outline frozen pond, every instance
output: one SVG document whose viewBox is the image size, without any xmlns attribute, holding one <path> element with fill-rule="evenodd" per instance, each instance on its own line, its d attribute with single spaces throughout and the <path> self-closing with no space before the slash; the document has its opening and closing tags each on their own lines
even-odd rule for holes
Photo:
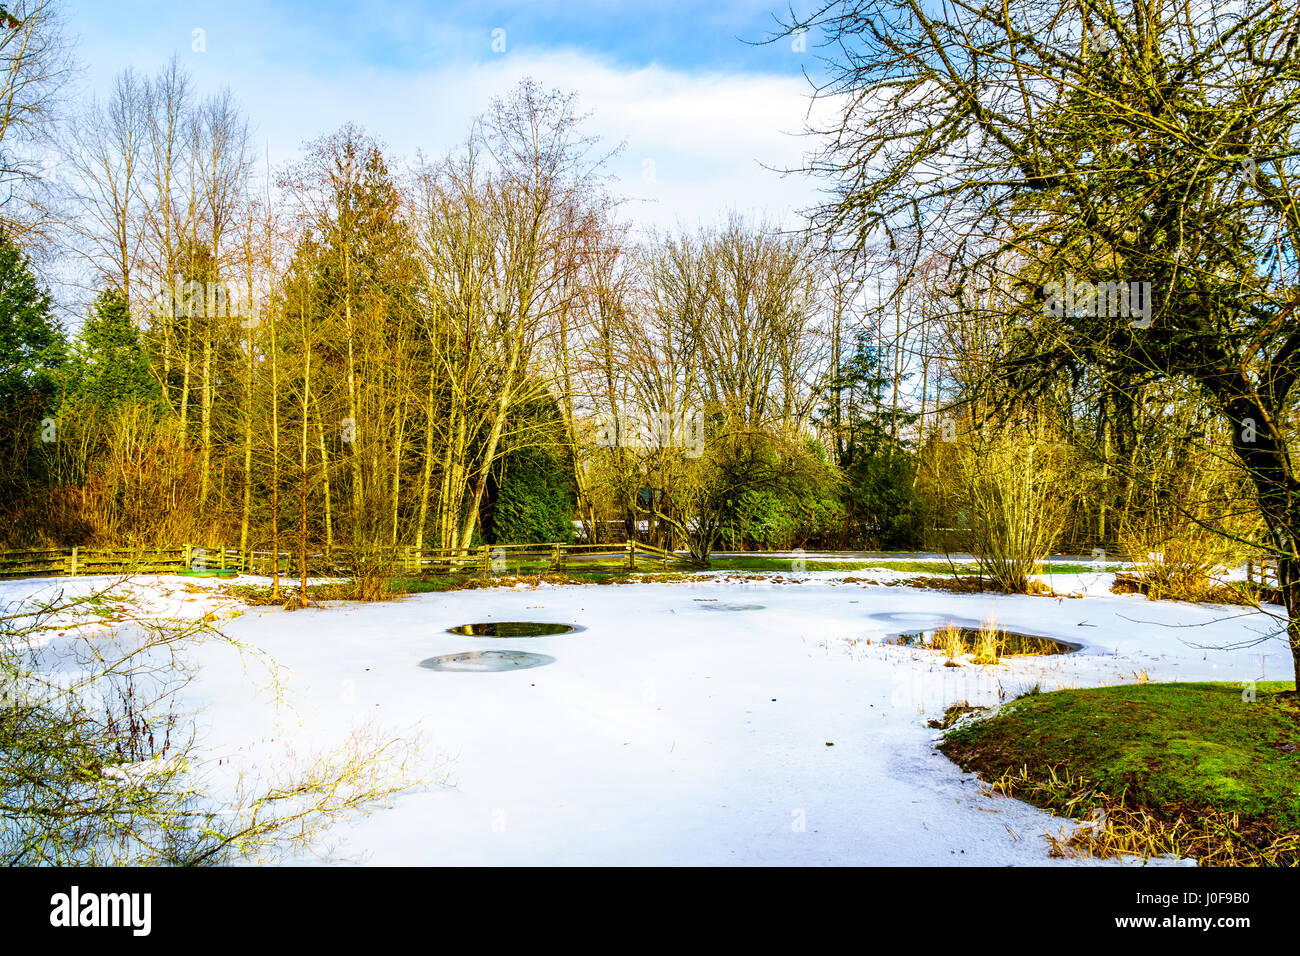
<svg viewBox="0 0 1300 956">
<path fill-rule="evenodd" d="M 464 590 L 376 604 L 285 610 L 255 606 L 222 625 L 231 636 L 282 664 L 284 706 L 277 710 L 264 684 L 228 647 L 196 650 L 197 676 L 184 692 L 186 705 L 200 712 L 204 753 L 269 766 L 316 746 L 336 744 L 359 726 L 419 737 L 429 768 L 442 768 L 446 780 L 331 830 L 341 857 L 391 865 L 757 865 L 886 864 L 1071 865 L 1048 857 L 1044 832 L 1058 833 L 1066 822 L 1019 802 L 982 795 L 983 787 L 935 751 L 929 721 L 953 703 L 991 704 L 1026 691 L 1156 680 L 1287 679 L 1290 655 L 1281 639 L 1226 650 L 1276 631 L 1276 622 L 1245 609 L 1146 601 L 1137 595 L 1107 595 L 1108 577 L 1054 576 L 1052 586 L 1091 595 L 1076 599 L 975 594 L 839 583 L 811 573 L 793 585 L 735 578 L 696 583 Z M 947 667 L 937 652 L 889 643 L 898 633 L 990 620 L 1001 628 L 1082 645 L 1076 653 L 1007 659 L 1000 665 Z M 572 623 L 576 632 L 492 643 L 493 659 L 482 638 L 447 632 L 464 623 L 540 620 Z M 471 669 L 504 667 L 479 679 L 413 665 L 439 659 Z M 521 667 L 505 661 L 523 652 L 553 659 L 545 666 Z M 737 613 L 696 613 L 709 605 L 763 606 Z M 5 582 L 0 593 L 31 589 L 31 582 Z"/>
</svg>

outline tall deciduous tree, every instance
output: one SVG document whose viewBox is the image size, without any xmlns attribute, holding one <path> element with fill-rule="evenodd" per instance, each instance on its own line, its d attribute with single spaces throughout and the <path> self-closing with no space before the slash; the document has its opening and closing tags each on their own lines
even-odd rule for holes
<svg viewBox="0 0 1300 956">
<path fill-rule="evenodd" d="M 1292 656 L 1300 678 L 1300 484 L 1292 457 L 1300 392 L 1300 325 L 1294 318 L 1300 295 L 1300 206 L 1296 183 L 1300 111 L 1300 10 L 1268 0 L 1191 5 L 1170 0 L 1095 0 L 974 7 L 952 3 L 935 8 L 918 0 L 839 0 L 796 25 L 824 29 L 831 49 L 832 80 L 821 91 L 847 105 L 814 168 L 832 177 L 835 194 L 819 218 L 829 234 L 851 249 L 882 233 L 917 263 L 940 247 L 954 263 L 954 286 L 961 309 L 998 312 L 1009 320 L 999 370 L 1022 396 L 1062 373 L 1096 375 L 1119 389 L 1138 378 L 1189 382 L 1218 413 L 1231 436 L 1231 452 L 1254 485 L 1254 504 L 1269 531 L 1267 546 L 1279 557 Z M 963 291 L 992 285 L 1002 294 L 975 299 Z"/>
</svg>

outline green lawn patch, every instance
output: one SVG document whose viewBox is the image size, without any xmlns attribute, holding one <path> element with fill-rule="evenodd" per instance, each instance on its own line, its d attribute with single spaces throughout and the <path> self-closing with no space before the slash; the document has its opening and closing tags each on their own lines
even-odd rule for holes
<svg viewBox="0 0 1300 956">
<path fill-rule="evenodd" d="M 571 572 L 528 573 L 502 573 L 485 576 L 477 572 L 465 572 L 453 574 L 425 574 L 418 576 L 392 578 L 389 583 L 390 590 L 398 594 L 411 594 L 497 587 L 512 587 L 520 583 L 529 584 L 535 586 L 540 583 L 555 584 L 606 584 L 626 580 L 630 574 L 625 571 L 593 571 Z"/>
<path fill-rule="evenodd" d="M 623 569 L 585 570 L 570 568 L 558 574 L 548 571 L 541 565 L 534 569 L 511 569 L 508 574 L 495 574 L 485 577 L 476 569 L 452 574 L 427 574 L 395 577 L 389 584 L 396 593 L 425 593 L 495 585 L 489 582 L 541 577 L 553 583 L 594 583 L 686 581 L 696 575 L 724 571 L 755 572 L 794 572 L 794 559 L 756 555 L 752 557 L 715 558 L 708 568 L 695 571 L 681 570 L 663 570 L 652 567 L 639 567 L 634 573 Z M 945 561 L 897 559 L 848 560 L 841 561 L 804 559 L 802 570 L 851 573 L 875 570 L 889 570 L 909 573 L 953 577 L 976 584 L 979 572 L 978 565 L 968 562 L 950 564 Z M 1045 563 L 1038 566 L 1037 573 L 1058 574 L 1112 569 L 1094 565 Z"/>
<path fill-rule="evenodd" d="M 931 561 L 900 559 L 842 560 L 821 560 L 809 558 L 802 560 L 801 569 L 809 571 L 836 571 L 893 570 L 915 573 L 951 574 L 955 570 L 961 574 L 975 574 L 979 570 L 974 563 L 955 563 L 951 566 L 945 561 Z M 757 555 L 752 557 L 713 558 L 710 562 L 710 571 L 793 571 L 796 559 Z"/>
<path fill-rule="evenodd" d="M 994 789 L 1078 819 L 1098 818 L 1104 810 L 1106 825 L 1083 832 L 1072 848 L 1095 852 L 1173 852 L 1214 863 L 1300 863 L 1300 709 L 1292 683 L 1264 682 L 1248 688 L 1232 683 L 1152 683 L 1028 695 L 1012 702 L 990 718 L 956 726 L 947 733 L 939 748 L 965 770 L 978 772 Z M 1067 839 L 1057 849 L 1070 850 Z"/>
<path fill-rule="evenodd" d="M 844 560 L 823 560 L 808 558 L 803 560 L 802 567 L 808 571 L 844 571 L 891 570 L 917 574 L 978 575 L 980 569 L 976 562 L 948 562 L 944 560 L 926 560 L 883 558 Z M 756 555 L 743 557 L 715 558 L 710 561 L 710 570 L 761 571 L 792 571 L 795 558 Z M 1041 562 L 1035 569 L 1035 574 L 1060 574 L 1108 572 L 1116 570 L 1119 566 L 1082 563 Z"/>
</svg>

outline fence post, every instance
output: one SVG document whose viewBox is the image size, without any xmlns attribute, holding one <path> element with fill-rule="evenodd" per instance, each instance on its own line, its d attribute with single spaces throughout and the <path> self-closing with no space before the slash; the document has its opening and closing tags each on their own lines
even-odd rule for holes
<svg viewBox="0 0 1300 956">
<path fill-rule="evenodd" d="M 183 556 L 182 569 L 187 571 L 190 567 L 191 559 L 191 547 L 190 543 L 186 542 L 183 547 Z"/>
<path fill-rule="evenodd" d="M 226 569 L 226 549 L 224 544 L 220 546 L 219 555 L 219 569 L 223 571 Z"/>
<path fill-rule="evenodd" d="M 636 566 L 635 563 L 635 547 L 634 542 L 630 540 L 626 542 L 627 558 L 627 569 L 630 571 L 634 571 Z"/>
<path fill-rule="evenodd" d="M 490 548 L 485 544 L 480 546 L 480 565 L 481 573 L 486 577 L 490 572 L 491 568 L 490 561 L 491 561 Z"/>
<path fill-rule="evenodd" d="M 69 566 L 69 576 L 76 576 L 78 572 L 78 547 L 74 546 L 71 551 Z"/>
<path fill-rule="evenodd" d="M 566 545 L 563 542 L 555 544 L 554 549 L 554 560 L 553 558 L 554 569 L 558 572 L 563 570 L 564 566 L 564 553 Z"/>
</svg>

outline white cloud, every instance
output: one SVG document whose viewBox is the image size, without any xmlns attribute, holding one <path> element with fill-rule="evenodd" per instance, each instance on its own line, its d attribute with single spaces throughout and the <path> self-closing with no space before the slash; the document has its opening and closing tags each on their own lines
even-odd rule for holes
<svg viewBox="0 0 1300 956">
<path fill-rule="evenodd" d="M 803 176 L 783 177 L 762 167 L 797 168 L 812 141 L 800 135 L 808 103 L 806 81 L 796 75 L 691 71 L 657 65 L 625 66 L 588 51 L 571 48 L 532 50 L 512 45 L 503 56 L 490 55 L 487 27 L 415 12 L 392 0 L 323 25 L 257 0 L 237 0 L 201 14 L 150 1 L 124 19 L 87 0 L 68 0 L 88 90 L 107 91 L 113 74 L 126 65 L 151 74 L 175 51 L 202 91 L 228 86 L 247 109 L 259 145 L 276 165 L 295 157 L 303 143 L 353 120 L 384 142 L 396 158 L 411 158 L 418 149 L 437 156 L 463 140 L 472 118 L 527 74 L 549 86 L 578 93 L 581 109 L 593 112 L 590 127 L 612 146 L 625 140 L 626 148 L 611 164 L 616 191 L 641 201 L 626 208 L 639 222 L 658 227 L 716 221 L 733 208 L 793 226 L 796 211 L 815 202 L 817 184 Z M 190 49 L 193 24 L 206 29 L 206 52 Z M 643 181 L 646 160 L 653 161 L 654 182 Z"/>
<path fill-rule="evenodd" d="M 580 108 L 591 112 L 590 129 L 611 146 L 623 141 L 625 150 L 610 163 L 617 191 L 642 201 L 628 207 L 637 222 L 659 227 L 715 221 L 734 208 L 793 226 L 796 211 L 812 203 L 816 186 L 803 176 L 783 177 L 767 168 L 798 168 L 811 141 L 800 135 L 808 102 L 802 78 L 768 75 L 690 73 L 654 66 L 626 70 L 578 52 L 564 51 L 533 56 L 507 54 L 498 60 L 445 66 L 416 72 L 363 67 L 337 72 L 271 64 L 230 76 L 205 69 L 204 86 L 227 83 L 246 106 L 274 164 L 291 158 L 306 141 L 354 120 L 386 144 L 395 156 L 410 158 L 418 149 L 435 156 L 455 147 L 464 137 L 474 116 L 526 75 L 548 86 L 578 92 Z M 653 163 L 654 181 L 646 181 L 647 160 Z"/>
</svg>

